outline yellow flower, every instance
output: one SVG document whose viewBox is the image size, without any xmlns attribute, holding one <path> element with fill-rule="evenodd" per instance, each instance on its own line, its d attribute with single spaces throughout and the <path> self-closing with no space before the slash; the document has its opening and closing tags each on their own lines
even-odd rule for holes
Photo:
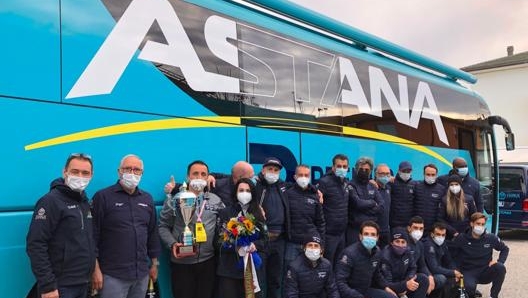
<svg viewBox="0 0 528 298">
<path fill-rule="evenodd" d="M 235 218 L 232 218 L 227 224 L 227 229 L 230 230 L 231 230 L 237 226 L 237 222 Z"/>
<path fill-rule="evenodd" d="M 247 231 L 252 232 L 254 228 L 254 224 L 248 219 L 245 219 L 243 222 Z"/>
</svg>

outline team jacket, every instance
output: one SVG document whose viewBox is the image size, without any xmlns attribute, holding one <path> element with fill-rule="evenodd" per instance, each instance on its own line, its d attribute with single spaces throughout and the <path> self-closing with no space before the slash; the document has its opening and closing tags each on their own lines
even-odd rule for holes
<svg viewBox="0 0 528 298">
<path fill-rule="evenodd" d="M 447 244 L 444 242 L 440 247 L 430 238 L 432 237 L 427 237 L 424 243 L 424 254 L 425 260 L 432 274 L 441 274 L 447 277 L 455 277 L 454 270 L 456 267 L 454 261 L 451 256 L 448 249 Z"/>
<path fill-rule="evenodd" d="M 72 286 L 85 284 L 89 282 L 95 265 L 95 250 L 92 232 L 92 216 L 86 195 L 72 190 L 64 184 L 64 178 L 58 178 L 52 182 L 50 191 L 37 202 L 32 218 L 27 238 L 26 248 L 33 272 L 37 280 L 40 293 L 46 293 L 54 290 L 61 286 Z"/>
<path fill-rule="evenodd" d="M 375 222 L 378 222 L 384 211 L 383 200 L 376 186 L 368 182 L 363 184 L 356 179 L 354 179 L 349 183 L 354 189 L 349 191 L 349 216 L 348 221 L 349 225 L 358 229 L 363 222 L 367 220 L 371 220 Z"/>
<path fill-rule="evenodd" d="M 326 225 L 326 234 L 335 235 L 341 235 L 345 233 L 348 221 L 348 192 L 350 187 L 345 178 L 343 181 L 332 172 L 329 172 L 320 179 L 317 186 L 323 195 L 323 209 Z"/>
<path fill-rule="evenodd" d="M 390 221 L 390 228 L 399 227 L 407 227 L 408 221 L 412 218 L 414 209 L 414 190 L 415 182 L 411 179 L 406 182 L 401 179 L 399 175 L 396 175 L 395 181 L 391 185 L 391 198 Z"/>
<path fill-rule="evenodd" d="M 492 258 L 493 249 L 499 251 L 498 262 L 505 264 L 509 251 L 508 247 L 500 238 L 493 234 L 489 233 L 485 233 L 478 239 L 473 238 L 471 228 L 470 228 L 464 233 L 460 233 L 454 240 L 454 253 L 456 262 L 458 266 L 462 271 L 481 270 L 487 267 Z"/>
<path fill-rule="evenodd" d="M 381 266 L 379 249 L 376 246 L 370 253 L 359 241 L 344 249 L 340 258 L 337 262 L 335 270 L 336 274 L 336 281 L 341 298 L 363 298 L 365 293 L 369 288 L 376 287 L 385 288 L 387 285 L 380 271 Z"/>
<path fill-rule="evenodd" d="M 456 233 L 462 233 L 468 228 L 469 224 L 469 220 L 472 214 L 476 212 L 475 204 L 472 196 L 464 193 L 465 199 L 464 206 L 465 204 L 465 211 L 463 219 L 457 219 L 450 217 L 447 213 L 447 196 L 444 196 L 441 201 L 440 206 L 438 210 L 438 219 L 446 223 L 447 229 L 448 238 L 452 237 Z"/>
<path fill-rule="evenodd" d="M 432 184 L 428 184 L 423 181 L 416 182 L 414 196 L 415 196 L 414 203 L 414 215 L 422 217 L 424 221 L 425 230 L 426 234 L 430 230 L 432 226 L 438 219 L 438 209 L 442 198 L 445 194 L 445 187 L 441 184 L 436 182 Z"/>
<path fill-rule="evenodd" d="M 407 281 L 415 276 L 417 272 L 417 268 L 416 263 L 410 251 L 408 250 L 401 256 L 396 255 L 393 251 L 391 245 L 387 245 L 381 252 L 381 272 L 387 283 L 387 286 L 397 293 L 401 293 L 407 290 L 406 283 Z"/>
<path fill-rule="evenodd" d="M 291 234 L 290 241 L 299 244 L 303 244 L 303 240 L 304 235 L 309 233 L 318 232 L 322 239 L 325 239 L 325 221 L 323 213 L 322 206 L 319 201 L 317 190 L 311 184 L 305 189 L 303 189 L 296 184 L 293 184 L 286 192 L 288 198 L 290 210 L 290 214 Z"/>
<path fill-rule="evenodd" d="M 266 223 L 269 232 L 276 232 L 278 229 L 288 237 L 291 237 L 290 228 L 289 205 L 286 193 L 286 185 L 284 181 L 280 180 L 272 184 L 268 184 L 261 172 L 258 176 L 256 187 L 256 192 L 259 203 L 265 211 Z"/>
<path fill-rule="evenodd" d="M 321 258 L 316 261 L 315 265 L 302 254 L 289 264 L 288 270 L 286 274 L 284 289 L 285 298 L 320 298 L 324 297 L 333 298 L 339 298 L 339 294 L 337 289 L 331 264 L 327 259 Z"/>
</svg>

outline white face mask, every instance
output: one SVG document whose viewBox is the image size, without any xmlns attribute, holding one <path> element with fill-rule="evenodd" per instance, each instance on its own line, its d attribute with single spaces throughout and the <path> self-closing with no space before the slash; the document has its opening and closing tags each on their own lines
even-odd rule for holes
<svg viewBox="0 0 528 298">
<path fill-rule="evenodd" d="M 410 234 L 412 238 L 416 241 L 419 241 L 423 235 L 423 231 L 417 230 L 413 230 Z"/>
<path fill-rule="evenodd" d="M 190 188 L 195 191 L 200 192 L 204 190 L 204 189 L 207 185 L 207 181 L 202 179 L 192 179 L 189 184 Z"/>
<path fill-rule="evenodd" d="M 483 226 L 474 226 L 473 229 L 473 233 L 475 233 L 475 234 L 480 236 L 481 235 L 485 232 L 485 227 Z"/>
<path fill-rule="evenodd" d="M 430 185 L 435 183 L 437 178 L 436 176 L 432 177 L 430 176 L 426 176 L 424 180 L 426 183 Z"/>
<path fill-rule="evenodd" d="M 436 237 L 433 237 L 433 241 L 439 246 L 440 246 L 444 243 L 445 239 L 445 237 L 438 236 L 434 236 Z"/>
<path fill-rule="evenodd" d="M 313 248 L 306 248 L 305 251 L 305 255 L 309 260 L 314 261 L 318 260 L 320 258 L 321 254 L 321 249 Z"/>
<path fill-rule="evenodd" d="M 251 201 L 252 197 L 252 196 L 250 192 L 238 192 L 237 195 L 237 199 L 242 205 L 246 205 L 247 204 Z"/>
<path fill-rule="evenodd" d="M 399 174 L 400 178 L 404 181 L 408 181 L 411 177 L 411 173 L 406 173 L 400 172 Z"/>
<path fill-rule="evenodd" d="M 87 178 L 76 176 L 71 175 L 67 175 L 65 179 L 65 183 L 68 187 L 74 191 L 81 192 L 87 187 L 91 179 L 92 178 Z"/>
<path fill-rule="evenodd" d="M 309 185 L 310 181 L 310 178 L 306 177 L 298 177 L 296 181 L 299 186 L 304 189 L 305 188 Z"/>
<path fill-rule="evenodd" d="M 272 184 L 276 183 L 279 179 L 279 174 L 272 173 L 268 172 L 267 171 L 264 175 L 265 180 L 269 183 L 267 184 Z"/>
<path fill-rule="evenodd" d="M 123 173 L 121 178 L 121 182 L 122 186 L 128 189 L 133 189 L 138 186 L 141 179 L 141 175 L 137 175 L 130 173 Z"/>
<path fill-rule="evenodd" d="M 457 194 L 461 191 L 461 186 L 459 185 L 450 185 L 449 188 L 452 193 Z"/>
</svg>

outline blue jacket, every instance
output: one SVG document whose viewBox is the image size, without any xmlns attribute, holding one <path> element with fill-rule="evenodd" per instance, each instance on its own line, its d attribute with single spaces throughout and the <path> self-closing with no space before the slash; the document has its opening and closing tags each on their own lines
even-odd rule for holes
<svg viewBox="0 0 528 298">
<path fill-rule="evenodd" d="M 234 190 L 235 186 L 231 175 L 229 175 L 224 177 L 218 178 L 216 180 L 215 186 L 211 191 L 221 198 L 221 199 L 225 206 L 229 206 L 233 204 Z"/>
<path fill-rule="evenodd" d="M 26 248 L 31 264 L 32 270 L 37 280 L 39 293 L 51 292 L 61 286 L 74 286 L 86 284 L 90 281 L 95 264 L 95 249 L 92 231 L 92 216 L 86 195 L 72 190 L 64 184 L 64 178 L 59 178 L 52 181 L 50 191 L 37 202 L 34 210 L 26 240 Z"/>
<path fill-rule="evenodd" d="M 397 174 L 395 179 L 391 186 L 391 199 L 390 220 L 390 224 L 391 228 L 398 227 L 405 227 L 408 225 L 408 221 L 412 218 L 414 210 L 414 189 L 415 183 L 411 178 L 406 182 L 401 179 Z"/>
<path fill-rule="evenodd" d="M 376 246 L 370 253 L 359 241 L 344 249 L 340 258 L 337 262 L 335 270 L 336 274 L 336 281 L 340 294 L 341 298 L 363 298 L 368 289 L 375 287 L 385 288 L 386 283 L 381 274 L 380 269 L 380 255 L 379 250 Z"/>
<path fill-rule="evenodd" d="M 425 261 L 424 252 L 424 245 L 422 241 L 420 240 L 416 242 L 415 243 L 414 239 L 409 239 L 408 244 L 408 248 L 414 261 L 416 262 L 417 270 L 418 273 L 422 273 L 428 276 L 432 274 L 431 273 Z"/>
<path fill-rule="evenodd" d="M 432 226 L 438 219 L 438 209 L 442 198 L 445 194 L 446 188 L 441 184 L 436 182 L 432 184 L 428 184 L 423 181 L 416 182 L 414 196 L 415 196 L 414 203 L 414 215 L 422 217 L 424 221 L 425 233 L 429 232 Z"/>
<path fill-rule="evenodd" d="M 378 190 L 383 201 L 383 212 L 380 216 L 378 223 L 380 227 L 381 232 L 386 232 L 387 234 L 390 230 L 389 223 L 390 212 L 391 206 L 391 193 L 390 184 L 386 184 L 385 186 L 380 186 L 379 190 Z"/>
<path fill-rule="evenodd" d="M 349 186 L 347 184 L 347 180 L 336 176 L 333 172 L 329 172 L 319 180 L 317 187 L 323 195 L 323 210 L 326 223 L 326 234 L 333 235 L 341 235 L 345 233 L 348 221 L 348 196 Z"/>
<path fill-rule="evenodd" d="M 448 248 L 445 242 L 440 246 L 437 245 L 431 238 L 432 237 L 427 237 L 424 242 L 424 252 L 425 260 L 432 274 L 441 274 L 447 277 L 455 277 L 454 271 L 456 267 L 454 261 L 451 256 Z"/>
<path fill-rule="evenodd" d="M 415 276 L 417 272 L 417 268 L 416 263 L 410 251 L 408 250 L 401 256 L 396 255 L 393 251 L 391 245 L 387 245 L 381 252 L 381 272 L 387 284 L 387 286 L 397 293 L 401 293 L 407 290 L 406 282 Z"/>
<path fill-rule="evenodd" d="M 266 217 L 266 223 L 269 232 L 275 232 L 279 231 L 283 233 L 289 238 L 291 234 L 290 229 L 289 204 L 286 193 L 286 184 L 284 181 L 280 180 L 273 184 L 268 184 L 261 172 L 258 176 L 258 180 L 256 186 L 256 192 L 259 203 L 264 209 Z"/>
<path fill-rule="evenodd" d="M 492 259 L 493 250 L 496 250 L 500 252 L 497 261 L 504 264 L 509 254 L 509 248 L 500 238 L 493 234 L 489 233 L 484 233 L 479 239 L 473 238 L 471 228 L 468 228 L 465 233 L 460 233 L 454 240 L 454 255 L 456 262 L 462 273 L 465 271 L 478 271 L 487 268 L 489 263 Z"/>
<path fill-rule="evenodd" d="M 324 297 L 333 298 L 339 298 L 338 288 L 337 290 L 331 263 L 323 257 L 316 261 L 315 265 L 302 254 L 298 256 L 295 260 L 290 263 L 285 278 L 284 290 L 285 298 L 320 298 Z"/>
<path fill-rule="evenodd" d="M 349 184 L 354 188 L 349 191 L 349 216 L 348 221 L 349 225 L 358 229 L 363 222 L 367 220 L 371 220 L 375 222 L 378 222 L 384 211 L 383 200 L 376 186 L 368 182 L 363 183 L 354 178 Z"/>
<path fill-rule="evenodd" d="M 475 204 L 473 198 L 469 195 L 465 194 L 465 213 L 463 219 L 457 219 L 450 217 L 447 213 L 447 196 L 444 196 L 441 201 L 440 206 L 438 210 L 438 220 L 446 223 L 447 227 L 447 235 L 449 239 L 456 233 L 463 233 L 469 226 L 469 221 L 472 214 L 476 212 Z"/>
<path fill-rule="evenodd" d="M 320 203 L 316 188 L 310 185 L 305 189 L 303 189 L 296 184 L 293 184 L 286 192 L 289 203 L 291 234 L 290 241 L 299 244 L 303 244 L 304 236 L 306 234 L 312 234 L 317 231 L 322 239 L 325 239 L 325 221 L 322 206 Z"/>
<path fill-rule="evenodd" d="M 149 274 L 149 259 L 158 258 L 161 252 L 161 248 L 157 225 L 157 214 L 152 197 L 149 193 L 137 188 L 133 194 L 128 194 L 118 182 L 113 185 L 96 192 L 92 202 L 92 210 L 94 226 L 94 237 L 99 264 L 102 272 L 111 276 L 129 280 L 140 279 Z"/>
</svg>

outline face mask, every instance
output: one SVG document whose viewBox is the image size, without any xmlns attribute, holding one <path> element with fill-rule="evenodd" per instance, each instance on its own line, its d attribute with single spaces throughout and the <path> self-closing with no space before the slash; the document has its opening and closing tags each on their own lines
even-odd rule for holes
<svg viewBox="0 0 528 298">
<path fill-rule="evenodd" d="M 424 180 L 427 184 L 431 185 L 435 183 L 437 178 L 436 176 L 432 177 L 430 176 L 426 176 Z"/>
<path fill-rule="evenodd" d="M 404 181 L 408 181 L 411 177 L 411 173 L 406 173 L 400 172 L 399 174 L 400 178 Z"/>
<path fill-rule="evenodd" d="M 368 182 L 370 177 L 370 173 L 371 172 L 360 169 L 357 173 L 358 180 L 364 182 Z"/>
<path fill-rule="evenodd" d="M 310 178 L 306 177 L 298 177 L 296 181 L 299 186 L 304 189 L 305 188 L 309 185 L 310 181 Z"/>
<path fill-rule="evenodd" d="M 439 246 L 440 246 L 444 243 L 445 239 L 445 237 L 438 236 L 434 236 L 436 237 L 433 237 L 433 241 Z"/>
<path fill-rule="evenodd" d="M 457 194 L 461 191 L 461 186 L 459 185 L 450 185 L 449 188 L 452 193 Z"/>
<path fill-rule="evenodd" d="M 383 177 L 379 177 L 378 176 L 377 181 L 383 185 L 385 185 L 390 181 L 390 177 L 386 176 L 381 176 Z"/>
<path fill-rule="evenodd" d="M 264 176 L 265 180 L 269 183 L 267 184 L 272 184 L 276 183 L 279 179 L 279 174 L 271 173 L 268 172 L 264 174 Z"/>
<path fill-rule="evenodd" d="M 141 175 L 137 175 L 130 173 L 123 173 L 121 179 L 122 186 L 123 186 L 128 189 L 133 189 L 138 186 L 139 183 L 141 179 Z"/>
<path fill-rule="evenodd" d="M 252 197 L 251 193 L 249 192 L 241 192 L 237 193 L 237 199 L 242 205 L 246 205 L 247 204 L 251 201 Z"/>
<path fill-rule="evenodd" d="M 348 169 L 342 168 L 336 168 L 335 171 L 335 175 L 341 178 L 345 178 L 348 172 Z"/>
<path fill-rule="evenodd" d="M 462 177 L 465 177 L 468 173 L 468 167 L 462 167 L 457 169 L 457 173 Z"/>
<path fill-rule="evenodd" d="M 402 247 L 394 245 L 392 245 L 392 249 L 396 255 L 400 256 L 404 254 L 407 250 L 407 247 Z"/>
<path fill-rule="evenodd" d="M 318 260 L 319 259 L 321 254 L 321 250 L 319 249 L 310 248 L 306 248 L 305 251 L 305 255 L 309 260 L 314 261 Z"/>
<path fill-rule="evenodd" d="M 485 232 L 485 227 L 483 226 L 474 226 L 473 229 L 473 233 L 475 233 L 475 234 L 480 236 L 481 235 Z"/>
<path fill-rule="evenodd" d="M 67 175 L 65 179 L 65 183 L 68 187 L 74 191 L 81 192 L 87 187 L 91 179 L 92 178 L 87 178 L 76 176 Z"/>
<path fill-rule="evenodd" d="M 416 241 L 419 241 L 423 235 L 423 231 L 417 230 L 413 230 L 410 234 L 412 238 Z"/>
<path fill-rule="evenodd" d="M 207 181 L 202 179 L 194 179 L 190 181 L 189 185 L 192 190 L 199 192 L 203 191 L 203 190 L 206 186 L 207 185 Z"/>
<path fill-rule="evenodd" d="M 368 236 L 364 236 L 362 240 L 361 241 L 362 245 L 369 250 L 370 250 L 375 247 L 377 242 L 377 238 L 376 237 Z"/>
</svg>

